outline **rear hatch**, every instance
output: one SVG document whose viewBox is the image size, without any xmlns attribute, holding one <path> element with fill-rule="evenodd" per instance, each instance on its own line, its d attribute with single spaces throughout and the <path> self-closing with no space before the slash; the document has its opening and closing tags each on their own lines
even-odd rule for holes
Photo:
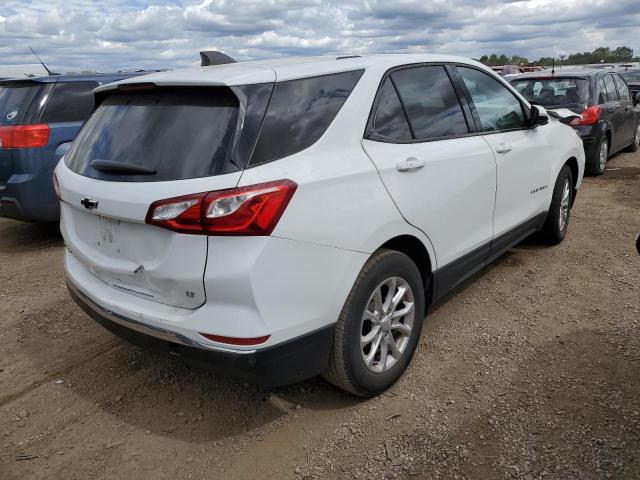
<svg viewBox="0 0 640 480">
<path fill-rule="evenodd" d="M 78 261 L 102 281 L 122 291 L 163 304 L 192 309 L 202 305 L 205 300 L 203 278 L 207 255 L 207 236 L 179 233 L 144 223 L 152 202 L 178 196 L 235 187 L 241 175 L 241 168 L 233 164 L 238 125 L 242 125 L 242 109 L 237 96 L 227 87 L 187 88 L 158 88 L 113 92 L 106 97 L 84 126 L 64 160 L 66 166 L 57 168 L 62 200 L 61 227 L 67 246 Z"/>
<path fill-rule="evenodd" d="M 543 76 L 532 78 L 519 78 L 511 81 L 512 86 L 531 103 L 540 105 L 548 109 L 562 108 L 566 108 L 576 113 L 581 113 L 589 104 L 589 86 L 587 78 L 573 77 L 553 77 Z"/>
</svg>

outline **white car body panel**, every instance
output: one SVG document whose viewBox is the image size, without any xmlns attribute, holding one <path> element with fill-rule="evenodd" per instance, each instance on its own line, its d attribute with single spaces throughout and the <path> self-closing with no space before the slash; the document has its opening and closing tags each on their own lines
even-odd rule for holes
<svg viewBox="0 0 640 480">
<path fill-rule="evenodd" d="M 437 267 L 443 266 L 474 249 L 490 242 L 493 236 L 492 220 L 496 193 L 496 164 L 491 150 L 480 136 L 470 136 L 455 139 L 415 143 L 395 144 L 364 140 L 364 148 L 377 168 L 388 191 L 407 221 L 424 232 L 432 242 L 438 257 Z M 412 158 L 425 166 L 412 171 L 398 171 L 397 164 Z"/>
</svg>

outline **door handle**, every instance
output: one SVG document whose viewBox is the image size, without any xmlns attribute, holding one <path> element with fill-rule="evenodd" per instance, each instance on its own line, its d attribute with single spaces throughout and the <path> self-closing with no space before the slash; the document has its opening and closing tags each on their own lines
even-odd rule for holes
<svg viewBox="0 0 640 480">
<path fill-rule="evenodd" d="M 420 160 L 414 157 L 409 157 L 404 161 L 398 162 L 396 165 L 397 170 L 400 172 L 405 172 L 417 170 L 424 167 L 425 164 L 423 160 Z"/>
<path fill-rule="evenodd" d="M 496 152 L 501 154 L 505 154 L 511 151 L 512 150 L 512 146 L 510 144 L 506 143 L 500 143 L 500 144 L 496 146 L 495 150 Z"/>
</svg>

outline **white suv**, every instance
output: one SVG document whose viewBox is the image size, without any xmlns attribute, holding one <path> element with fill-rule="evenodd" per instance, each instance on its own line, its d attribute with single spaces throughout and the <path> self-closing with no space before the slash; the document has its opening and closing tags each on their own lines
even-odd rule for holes
<svg viewBox="0 0 640 480">
<path fill-rule="evenodd" d="M 62 211 L 61 228 L 66 243 L 65 266 L 69 287 L 76 301 L 97 321 L 115 333 L 154 350 L 176 355 L 220 372 L 265 385 L 290 384 L 319 374 L 356 395 L 376 395 L 400 378 L 415 351 L 427 307 L 518 242 L 538 230 L 549 243 L 559 243 L 566 234 L 570 210 L 584 173 L 583 143 L 573 130 L 525 101 L 509 84 L 477 62 L 457 57 L 429 55 L 384 55 L 360 57 L 323 57 L 240 63 L 151 74 L 96 89 L 97 108 L 55 171 Z"/>
</svg>

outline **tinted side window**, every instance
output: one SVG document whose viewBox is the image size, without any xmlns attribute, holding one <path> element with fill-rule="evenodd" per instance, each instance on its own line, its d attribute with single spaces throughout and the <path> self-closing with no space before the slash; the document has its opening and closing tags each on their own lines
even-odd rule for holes
<svg viewBox="0 0 640 480">
<path fill-rule="evenodd" d="M 0 86 L 0 126 L 5 125 L 17 125 L 32 124 L 36 122 L 39 109 L 39 104 L 43 96 L 43 92 L 49 87 L 38 84 L 28 82 L 22 83 L 16 82 L 15 85 L 7 86 Z"/>
<path fill-rule="evenodd" d="M 60 83 L 56 84 L 49 97 L 40 121 L 46 123 L 80 122 L 85 120 L 91 112 L 94 106 L 94 99 L 92 90 L 98 86 L 98 82 L 77 82 L 73 83 Z"/>
<path fill-rule="evenodd" d="M 416 139 L 431 139 L 459 135 L 468 133 L 467 125 L 459 101 L 444 67 L 440 66 L 430 66 L 404 69 L 394 72 L 391 76 L 398 89 L 398 93 L 405 108 Z"/>
<path fill-rule="evenodd" d="M 616 85 L 620 100 L 624 100 L 626 101 L 631 100 L 631 98 L 627 84 L 624 81 L 619 75 L 614 75 L 614 80 Z"/>
<path fill-rule="evenodd" d="M 291 155 L 307 148 L 317 141 L 330 125 L 362 75 L 363 70 L 358 70 L 297 80 L 287 81 L 276 84 L 265 116 L 260 135 L 254 150 L 250 164 L 254 165 L 279 159 Z"/>
<path fill-rule="evenodd" d="M 603 77 L 604 78 L 604 82 L 607 90 L 608 96 L 608 100 L 610 101 L 614 101 L 618 100 L 618 97 L 614 82 L 612 76 L 613 75 L 608 74 Z"/>
<path fill-rule="evenodd" d="M 601 104 L 605 103 L 609 101 L 609 97 L 603 77 L 602 79 L 601 77 L 598 81 L 599 94 L 598 103 Z"/>
<path fill-rule="evenodd" d="M 405 115 L 393 84 L 388 78 L 383 85 L 376 109 L 371 132 L 375 135 L 385 137 L 392 140 L 411 140 L 412 137 L 408 122 Z"/>
<path fill-rule="evenodd" d="M 502 84 L 484 72 L 466 67 L 457 68 L 472 99 L 481 122 L 482 131 L 492 131 L 517 128 L 523 128 L 526 124 L 522 106 L 517 98 Z"/>
</svg>

